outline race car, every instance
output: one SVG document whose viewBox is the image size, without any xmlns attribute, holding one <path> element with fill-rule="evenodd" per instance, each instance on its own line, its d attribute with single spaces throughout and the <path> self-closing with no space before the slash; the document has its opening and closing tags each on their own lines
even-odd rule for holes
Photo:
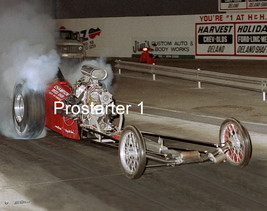
<svg viewBox="0 0 267 211">
<path fill-rule="evenodd" d="M 107 76 L 107 72 L 105 69 L 90 65 L 83 65 L 81 69 L 82 77 L 72 85 L 66 81 L 60 70 L 54 81 L 47 86 L 45 93 L 41 93 L 28 88 L 29 81 L 21 81 L 15 85 L 13 99 L 13 119 L 16 132 L 22 138 L 28 139 L 38 137 L 42 132 L 45 126 L 58 133 L 68 138 L 75 139 L 89 139 L 104 144 L 110 144 L 119 148 L 119 156 L 121 168 L 126 176 L 131 179 L 136 179 L 142 176 L 146 167 L 165 166 L 176 166 L 181 164 L 212 161 L 214 163 L 220 163 L 226 161 L 235 166 L 243 167 L 249 163 L 252 153 L 252 149 L 251 140 L 248 131 L 243 127 L 239 121 L 233 118 L 226 119 L 221 125 L 219 139 L 219 143 L 215 144 L 206 142 L 180 139 L 176 137 L 165 136 L 144 131 L 140 131 L 137 127 L 130 125 L 123 128 L 123 113 L 118 112 L 112 95 L 106 88 L 102 82 Z M 206 150 L 201 150 L 176 148 L 168 144 L 168 140 L 179 142 L 183 142 L 209 148 Z M 149 165 L 148 160 L 161 163 Z"/>
</svg>

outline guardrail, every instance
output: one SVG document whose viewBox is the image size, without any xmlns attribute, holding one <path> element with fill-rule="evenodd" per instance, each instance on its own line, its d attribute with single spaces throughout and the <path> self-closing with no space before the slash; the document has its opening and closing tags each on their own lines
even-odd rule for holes
<svg viewBox="0 0 267 211">
<path fill-rule="evenodd" d="M 196 70 L 183 68 L 164 66 L 151 64 L 147 64 L 117 60 L 116 59 L 116 63 L 115 67 L 119 70 L 119 74 L 121 74 L 123 69 L 136 72 L 147 73 L 151 73 L 154 81 L 156 79 L 156 75 L 176 78 L 194 81 L 196 81 L 198 85 L 198 88 L 201 88 L 203 82 L 213 84 L 230 87 L 248 90 L 259 92 L 263 93 L 262 94 L 263 101 L 266 101 L 267 78 L 263 78 L 244 76 L 222 73 L 214 72 L 210 71 L 206 71 L 198 69 Z"/>
</svg>

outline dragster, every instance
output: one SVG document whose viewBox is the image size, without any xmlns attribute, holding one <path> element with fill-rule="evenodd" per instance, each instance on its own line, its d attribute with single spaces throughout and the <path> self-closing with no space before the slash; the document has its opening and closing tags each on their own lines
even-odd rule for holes
<svg viewBox="0 0 267 211">
<path fill-rule="evenodd" d="M 27 84 L 31 81 L 20 81 L 15 85 L 13 99 L 13 119 L 16 132 L 20 137 L 25 139 L 36 138 L 40 135 L 45 127 L 46 127 L 68 138 L 78 140 L 82 139 L 94 141 L 104 145 L 111 145 L 118 148 L 119 157 L 121 169 L 126 176 L 131 179 L 136 179 L 141 177 L 144 173 L 147 167 L 165 166 L 178 166 L 184 164 L 210 162 L 217 164 L 226 161 L 232 165 L 239 167 L 244 167 L 249 163 L 252 153 L 252 146 L 250 136 L 246 128 L 237 120 L 233 118 L 226 119 L 221 125 L 219 133 L 219 140 L 217 144 L 206 142 L 179 139 L 178 137 L 173 137 L 156 134 L 139 130 L 136 126 L 130 125 L 123 127 L 124 117 L 122 110 L 114 109 L 116 104 L 111 93 L 106 88 L 102 81 L 106 79 L 108 74 L 105 69 L 90 65 L 83 65 L 81 69 L 82 77 L 72 85 L 65 80 L 60 70 L 54 81 L 47 86 L 46 91 L 42 93 L 29 89 Z M 168 140 L 188 143 L 196 146 L 207 147 L 207 150 L 197 150 L 188 148 L 184 149 L 168 146 Z M 148 164 L 149 159 L 157 163 L 153 165 Z"/>
</svg>

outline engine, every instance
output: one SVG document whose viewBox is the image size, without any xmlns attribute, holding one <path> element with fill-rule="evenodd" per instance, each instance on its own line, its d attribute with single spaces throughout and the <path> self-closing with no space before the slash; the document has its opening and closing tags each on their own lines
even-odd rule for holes
<svg viewBox="0 0 267 211">
<path fill-rule="evenodd" d="M 115 126 L 112 122 L 118 115 L 111 112 L 108 105 L 114 104 L 112 95 L 101 82 L 102 81 L 107 78 L 107 71 L 90 65 L 83 65 L 81 71 L 83 75 L 73 86 L 72 94 L 65 99 L 63 101 L 66 106 L 66 108 L 63 115 L 67 116 L 73 119 L 77 120 L 83 131 L 88 129 L 97 131 L 104 134 L 111 135 L 117 131 L 119 131 L 122 125 L 122 118 L 120 118 L 119 127 Z M 101 135 L 96 135 L 97 138 L 101 139 Z M 74 108 L 81 112 L 75 112 Z"/>
</svg>

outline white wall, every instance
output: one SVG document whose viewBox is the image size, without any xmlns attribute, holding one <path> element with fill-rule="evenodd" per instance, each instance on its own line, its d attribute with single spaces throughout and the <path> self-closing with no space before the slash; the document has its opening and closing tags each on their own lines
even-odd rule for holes
<svg viewBox="0 0 267 211">
<path fill-rule="evenodd" d="M 195 16 L 161 16 L 153 17 L 135 17 L 113 18 L 97 18 L 75 19 L 61 19 L 57 20 L 58 26 L 64 26 L 69 29 L 76 31 L 88 30 L 91 28 L 101 28 L 101 34 L 93 39 L 89 39 L 97 46 L 87 51 L 87 56 L 120 57 L 131 57 L 133 53 L 133 49 L 134 41 L 139 39 L 141 44 L 142 40 L 157 41 L 163 41 L 167 40 L 176 41 L 182 41 L 186 40 L 189 42 L 194 42 L 194 22 Z M 190 51 L 185 53 L 188 55 L 194 55 L 194 48 L 191 44 Z M 183 55 L 185 52 L 177 52 Z"/>
<path fill-rule="evenodd" d="M 137 48 L 141 47 L 145 43 L 154 49 L 154 54 L 176 57 L 183 56 L 196 56 L 199 58 L 216 58 L 229 59 L 233 58 L 242 59 L 267 59 L 267 37 L 267 13 L 262 12 L 246 13 L 215 14 L 199 15 L 140 17 L 99 18 L 71 19 L 57 19 L 58 26 L 64 26 L 69 29 L 82 32 L 84 29 L 88 33 L 89 29 L 95 29 L 99 28 L 101 31 L 100 36 L 96 36 L 94 39 L 90 38 L 87 43 L 90 47 L 87 51 L 87 56 L 98 57 L 130 57 L 134 54 L 141 53 L 133 51 Z M 252 29 L 252 31 L 247 30 L 241 31 L 237 29 L 242 26 Z M 253 27 L 263 28 L 259 31 L 253 31 Z M 247 41 L 240 42 L 240 36 L 243 36 Z M 200 30 L 200 27 L 206 27 L 206 31 Z M 157 43 L 157 46 L 153 46 L 152 43 Z"/>
</svg>

